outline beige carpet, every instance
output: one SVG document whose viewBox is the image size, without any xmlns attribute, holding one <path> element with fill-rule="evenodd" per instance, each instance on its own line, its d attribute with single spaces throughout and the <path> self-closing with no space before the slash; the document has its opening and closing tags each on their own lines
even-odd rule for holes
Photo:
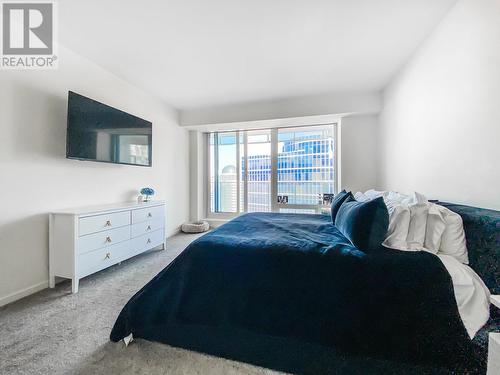
<svg viewBox="0 0 500 375">
<path fill-rule="evenodd" d="M 0 308 L 0 374 L 170 374 L 199 374 L 207 375 L 238 374 L 278 374 L 270 370 L 142 340 L 136 340 L 126 348 L 122 342 L 116 344 L 109 341 L 109 333 L 119 312 L 131 296 L 175 258 L 197 235 L 178 234 L 168 240 L 167 251 L 153 251 L 136 257 L 128 261 L 81 280 L 79 294 L 71 295 L 69 282 L 59 283 L 55 289 L 48 289 L 7 306 Z"/>
</svg>

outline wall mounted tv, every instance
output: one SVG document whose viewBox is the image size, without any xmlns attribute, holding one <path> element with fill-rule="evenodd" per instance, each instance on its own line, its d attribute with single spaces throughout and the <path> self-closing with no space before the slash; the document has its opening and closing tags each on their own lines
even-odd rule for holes
<svg viewBox="0 0 500 375">
<path fill-rule="evenodd" d="M 152 166 L 152 123 L 94 100 L 70 91 L 68 97 L 68 113 L 66 154 L 67 158 L 72 159 L 96 161 L 131 165 Z"/>
</svg>

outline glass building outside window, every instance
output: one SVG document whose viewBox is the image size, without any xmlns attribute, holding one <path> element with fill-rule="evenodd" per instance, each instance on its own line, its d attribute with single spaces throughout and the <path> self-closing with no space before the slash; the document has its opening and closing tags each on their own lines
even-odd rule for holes
<svg viewBox="0 0 500 375">
<path fill-rule="evenodd" d="M 268 212 L 274 211 L 300 213 L 312 213 L 316 212 L 323 195 L 335 193 L 336 179 L 336 155 L 335 124 L 315 126 L 216 133 L 209 134 L 210 178 L 209 184 L 210 192 L 210 209 L 212 213 Z"/>
</svg>

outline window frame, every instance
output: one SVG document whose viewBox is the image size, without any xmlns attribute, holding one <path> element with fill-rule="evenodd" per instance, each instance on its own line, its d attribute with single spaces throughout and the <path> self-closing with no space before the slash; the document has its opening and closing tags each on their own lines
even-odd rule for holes
<svg viewBox="0 0 500 375">
<path fill-rule="evenodd" d="M 274 127 L 233 130 L 212 131 L 206 133 L 206 153 L 207 157 L 206 170 L 206 180 L 204 185 L 206 201 L 206 217 L 209 219 L 228 220 L 248 212 L 248 199 L 243 199 L 244 207 L 241 211 L 241 196 L 240 185 L 243 181 L 243 191 L 244 197 L 248 197 L 248 184 L 246 179 L 241 179 L 240 145 L 241 135 L 243 139 L 244 156 L 248 154 L 247 131 L 258 130 L 268 130 L 271 134 L 271 212 L 279 212 L 280 209 L 309 209 L 319 213 L 321 209 L 320 205 L 296 204 L 281 204 L 277 202 L 278 184 L 278 133 L 279 129 L 283 129 L 304 128 L 318 126 L 333 126 L 334 163 L 334 183 L 333 190 L 336 195 L 339 190 L 339 183 L 341 179 L 340 172 L 341 172 L 339 156 L 339 122 L 331 122 L 317 124 Z M 236 191 L 237 193 L 237 208 L 236 212 L 211 212 L 211 168 L 210 135 L 219 133 L 235 133 L 237 141 L 236 153 L 237 167 Z M 244 158 L 246 172 L 248 169 L 248 157 Z"/>
</svg>

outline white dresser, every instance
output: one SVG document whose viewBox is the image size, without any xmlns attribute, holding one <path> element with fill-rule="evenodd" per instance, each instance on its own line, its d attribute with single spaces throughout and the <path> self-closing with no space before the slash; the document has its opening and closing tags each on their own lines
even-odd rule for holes
<svg viewBox="0 0 500 375">
<path fill-rule="evenodd" d="M 79 280 L 84 277 L 158 246 L 162 245 L 165 250 L 165 201 L 153 201 L 146 203 L 127 203 L 86 207 L 64 210 L 50 214 L 49 225 L 49 285 L 52 289 L 55 285 L 55 276 L 72 279 L 72 292 L 77 294 Z"/>
</svg>

